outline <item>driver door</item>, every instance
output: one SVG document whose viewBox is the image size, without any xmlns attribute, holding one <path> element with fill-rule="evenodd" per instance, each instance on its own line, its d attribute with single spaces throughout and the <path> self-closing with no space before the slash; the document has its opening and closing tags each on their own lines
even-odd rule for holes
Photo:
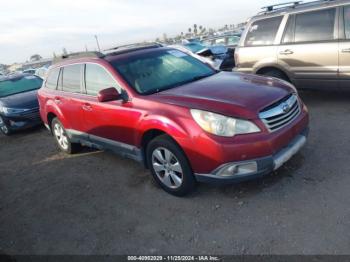
<svg viewBox="0 0 350 262">
<path fill-rule="evenodd" d="M 121 88 L 110 73 L 103 66 L 96 64 L 86 64 L 85 69 L 85 79 L 86 95 L 85 102 L 83 106 L 85 123 L 85 131 L 88 135 L 91 142 L 120 153 L 122 151 L 126 151 L 125 154 L 127 154 L 134 151 L 134 139 L 135 127 L 140 114 L 133 109 L 131 103 L 124 103 L 122 100 L 106 102 L 99 102 L 97 96 L 99 91 L 107 88 L 114 87 L 121 93 Z"/>
</svg>

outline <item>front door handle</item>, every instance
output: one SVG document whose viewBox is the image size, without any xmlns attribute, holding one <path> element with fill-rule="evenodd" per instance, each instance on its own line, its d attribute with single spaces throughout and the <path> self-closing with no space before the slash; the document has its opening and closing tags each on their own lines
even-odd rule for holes
<svg viewBox="0 0 350 262">
<path fill-rule="evenodd" d="M 281 55 L 290 55 L 295 53 L 291 50 L 289 49 L 288 49 L 285 50 L 280 52 Z"/>
<path fill-rule="evenodd" d="M 88 111 L 92 111 L 92 106 L 89 104 L 84 104 L 82 107 L 83 110 Z"/>
<path fill-rule="evenodd" d="M 345 53 L 350 53 L 350 48 L 348 49 L 343 49 L 342 52 Z"/>
</svg>

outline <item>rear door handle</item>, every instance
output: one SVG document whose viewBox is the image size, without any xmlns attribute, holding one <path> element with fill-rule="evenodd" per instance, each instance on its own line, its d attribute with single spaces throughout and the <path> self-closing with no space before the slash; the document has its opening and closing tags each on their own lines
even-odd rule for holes
<svg viewBox="0 0 350 262">
<path fill-rule="evenodd" d="M 92 111 L 92 106 L 89 104 L 84 104 L 82 107 L 83 110 L 88 111 Z"/>
<path fill-rule="evenodd" d="M 280 54 L 285 55 L 290 55 L 295 53 L 291 50 L 289 49 L 288 49 L 285 50 L 280 52 Z"/>
<path fill-rule="evenodd" d="M 350 48 L 348 49 L 343 49 L 342 52 L 345 53 L 350 53 Z"/>
</svg>

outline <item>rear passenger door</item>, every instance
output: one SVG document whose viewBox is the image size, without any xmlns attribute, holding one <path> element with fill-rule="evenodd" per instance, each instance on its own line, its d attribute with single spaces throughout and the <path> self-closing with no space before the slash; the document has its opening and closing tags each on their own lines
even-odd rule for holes
<svg viewBox="0 0 350 262">
<path fill-rule="evenodd" d="M 339 21 L 340 27 L 340 33 L 339 54 L 339 84 L 341 87 L 345 87 L 349 88 L 350 86 L 350 6 L 345 6 L 340 12 L 340 17 Z"/>
<path fill-rule="evenodd" d="M 62 66 L 58 83 L 58 87 L 61 91 L 60 94 L 55 97 L 55 101 L 58 105 L 65 119 L 64 126 L 70 136 L 77 139 L 84 135 L 82 132 L 84 124 L 83 119 L 83 112 L 82 108 L 84 101 L 82 97 L 83 69 L 83 64 L 73 64 L 73 65 Z"/>
<path fill-rule="evenodd" d="M 338 77 L 338 37 L 337 8 L 326 9 L 296 14 L 289 16 L 285 31 L 282 38 L 282 42 L 278 49 L 279 63 L 291 73 L 292 81 L 299 86 L 303 87 L 322 86 L 336 86 Z"/>
</svg>

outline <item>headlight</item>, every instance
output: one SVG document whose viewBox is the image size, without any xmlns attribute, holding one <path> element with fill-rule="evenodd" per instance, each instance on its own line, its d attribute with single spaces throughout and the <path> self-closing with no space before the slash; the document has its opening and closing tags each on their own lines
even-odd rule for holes
<svg viewBox="0 0 350 262">
<path fill-rule="evenodd" d="M 195 109 L 191 109 L 192 116 L 199 126 L 204 130 L 209 133 L 219 136 L 228 137 L 232 137 L 238 134 L 244 134 L 260 132 L 261 131 L 255 124 L 250 121 L 233 118 L 210 112 Z"/>
<path fill-rule="evenodd" d="M 30 110 L 28 109 L 21 109 L 11 108 L 5 107 L 0 105 L 0 113 L 2 113 L 6 115 L 11 114 L 16 114 L 24 112 Z"/>
</svg>

